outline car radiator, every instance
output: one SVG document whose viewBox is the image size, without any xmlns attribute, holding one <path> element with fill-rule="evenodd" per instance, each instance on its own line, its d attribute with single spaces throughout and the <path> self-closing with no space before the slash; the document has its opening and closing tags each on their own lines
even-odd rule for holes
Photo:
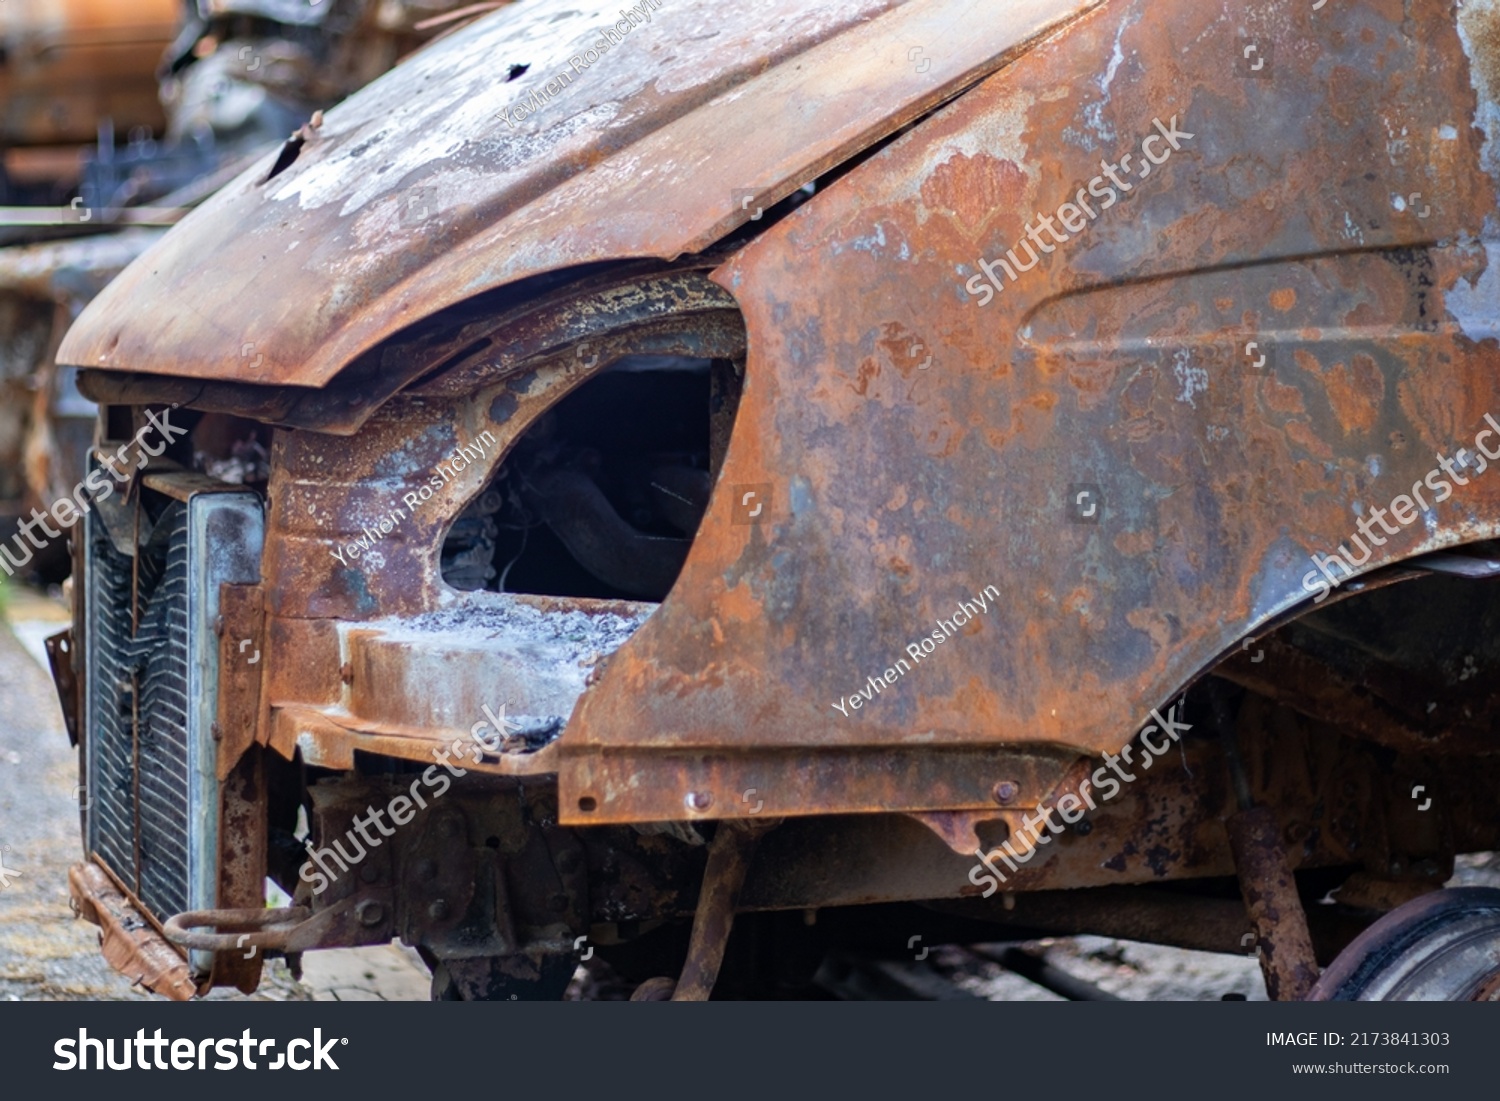
<svg viewBox="0 0 1500 1101">
<path fill-rule="evenodd" d="M 149 476 L 137 502 L 103 501 L 86 516 L 83 579 L 85 607 L 83 720 L 84 832 L 90 853 L 157 919 L 215 906 L 219 807 L 214 730 L 218 692 L 219 641 L 216 630 L 221 583 L 257 583 L 263 531 L 262 507 L 256 494 L 191 473 Z"/>
</svg>

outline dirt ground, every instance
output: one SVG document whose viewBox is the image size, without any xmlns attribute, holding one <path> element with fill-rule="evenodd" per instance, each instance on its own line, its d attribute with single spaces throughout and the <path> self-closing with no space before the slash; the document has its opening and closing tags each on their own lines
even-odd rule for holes
<svg viewBox="0 0 1500 1101">
<path fill-rule="evenodd" d="M 0 703 L 8 720 L 0 730 L 0 862 L 6 870 L 0 882 L 0 1000 L 124 1000 L 153 997 L 114 972 L 99 955 L 97 928 L 73 916 L 69 904 L 66 870 L 82 856 L 76 787 L 76 752 L 70 747 L 40 641 L 66 626 L 66 614 L 58 602 L 9 584 L 3 593 L 11 629 L 0 623 Z M 281 959 L 270 961 L 265 980 L 253 1000 L 427 1000 L 431 983 L 427 970 L 409 948 L 389 946 L 305 954 L 302 981 L 294 979 Z M 245 996 L 217 990 L 212 998 L 238 1000 Z"/>
<path fill-rule="evenodd" d="M 0 730 L 0 861 L 10 885 L 0 879 L 0 1000 L 116 1000 L 151 997 L 111 970 L 98 953 L 96 927 L 73 916 L 68 902 L 67 867 L 81 856 L 76 798 L 76 752 L 69 747 L 41 641 L 67 624 L 60 601 L 10 585 L 4 591 L 9 628 L 0 621 L 0 701 L 9 719 Z M 1052 964 L 1127 1000 L 1220 1000 L 1226 996 L 1264 1001 L 1265 989 L 1256 959 L 1182 950 L 1095 937 L 1048 940 L 1032 946 L 1043 951 Z M 396 944 L 375 948 L 306 953 L 301 981 L 294 979 L 281 960 L 272 960 L 255 1000 L 427 1000 L 430 984 L 427 970 L 412 950 Z M 1061 1000 L 1055 995 L 996 965 L 946 959 L 940 952 L 934 962 L 970 993 L 993 1000 Z M 1453 884 L 1500 886 L 1500 859 L 1493 854 L 1463 858 Z M 241 999 L 238 993 L 215 991 L 214 999 Z"/>
</svg>

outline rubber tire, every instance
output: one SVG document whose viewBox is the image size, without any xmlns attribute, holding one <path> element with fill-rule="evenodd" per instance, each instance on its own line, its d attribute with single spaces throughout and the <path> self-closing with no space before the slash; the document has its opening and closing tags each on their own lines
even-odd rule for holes
<svg viewBox="0 0 1500 1101">
<path fill-rule="evenodd" d="M 1500 890 L 1485 888 L 1458 888 L 1435 891 L 1396 908 L 1365 930 L 1327 968 L 1307 996 L 1307 1001 L 1467 1001 L 1483 995 L 1487 1000 L 1500 999 L 1500 971 L 1493 964 L 1500 952 Z"/>
</svg>

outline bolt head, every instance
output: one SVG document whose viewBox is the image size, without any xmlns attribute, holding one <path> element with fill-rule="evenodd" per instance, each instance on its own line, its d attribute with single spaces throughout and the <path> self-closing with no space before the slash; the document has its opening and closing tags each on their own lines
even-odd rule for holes
<svg viewBox="0 0 1500 1101">
<path fill-rule="evenodd" d="M 995 802 L 1001 805 L 1007 805 L 1015 801 L 1020 792 L 1019 784 L 1011 780 L 1002 780 L 995 785 L 992 793 Z"/>
<path fill-rule="evenodd" d="M 358 904 L 355 912 L 357 918 L 361 924 L 367 927 L 372 927 L 380 924 L 384 918 L 384 908 L 379 902 L 367 899 Z"/>
<path fill-rule="evenodd" d="M 707 810 L 712 806 L 713 800 L 712 794 L 706 791 L 699 792 L 689 792 L 686 796 L 684 801 L 687 808 L 694 811 L 702 812 Z"/>
<path fill-rule="evenodd" d="M 440 921 L 448 917 L 450 910 L 449 904 L 443 899 L 436 899 L 428 906 L 427 911 L 429 917 L 433 920 Z"/>
</svg>

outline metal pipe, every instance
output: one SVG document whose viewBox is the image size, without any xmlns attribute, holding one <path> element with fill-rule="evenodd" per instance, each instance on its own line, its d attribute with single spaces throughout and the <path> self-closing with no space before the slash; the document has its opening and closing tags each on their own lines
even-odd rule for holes
<svg viewBox="0 0 1500 1101">
<path fill-rule="evenodd" d="M 1307 920 L 1285 850 L 1281 844 L 1279 826 L 1270 808 L 1258 807 L 1234 815 L 1225 822 L 1246 907 L 1251 920 L 1268 994 L 1271 1000 L 1303 1000 L 1319 976 Z"/>
<path fill-rule="evenodd" d="M 711 843 L 695 915 L 687 959 L 672 996 L 672 1001 L 706 1001 L 716 981 L 733 922 L 738 895 L 744 881 L 754 843 L 762 831 L 760 824 L 744 825 L 734 821 L 722 821 Z"/>
</svg>

